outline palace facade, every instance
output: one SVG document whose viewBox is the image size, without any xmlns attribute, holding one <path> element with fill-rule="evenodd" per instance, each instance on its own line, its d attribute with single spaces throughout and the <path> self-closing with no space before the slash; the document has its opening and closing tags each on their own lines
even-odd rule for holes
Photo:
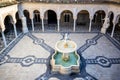
<svg viewBox="0 0 120 80">
<path fill-rule="evenodd" d="M 26 33 L 30 31 L 39 32 L 100 32 L 104 34 L 107 34 L 117 41 L 119 44 L 120 42 L 120 1 L 118 0 L 20 0 L 16 1 L 12 0 L 1 0 L 1 4 L 5 4 L 0 8 L 0 28 L 1 32 L 0 39 L 0 50 L 7 47 L 16 38 L 22 33 Z M 8 2 L 13 3 L 12 5 L 9 5 Z"/>
</svg>

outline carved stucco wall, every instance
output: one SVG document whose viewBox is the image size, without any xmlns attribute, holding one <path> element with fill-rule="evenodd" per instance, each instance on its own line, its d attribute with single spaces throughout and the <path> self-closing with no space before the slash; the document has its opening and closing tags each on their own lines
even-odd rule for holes
<svg viewBox="0 0 120 80">
<path fill-rule="evenodd" d="M 48 10 L 52 10 L 56 12 L 58 20 L 59 18 L 60 20 L 61 13 L 66 10 L 68 10 L 72 12 L 74 20 L 75 19 L 77 18 L 77 14 L 81 11 L 83 10 L 87 10 L 89 13 L 89 18 L 91 18 L 92 19 L 94 15 L 97 11 L 102 10 L 106 13 L 106 19 L 108 16 L 108 14 L 111 10 L 114 14 L 114 17 L 113 22 L 117 22 L 116 21 L 117 16 L 120 14 L 120 7 L 119 5 L 107 4 L 53 4 L 37 3 L 21 3 L 23 4 L 9 6 L 7 7 L 0 8 L 0 24 L 2 28 L 2 30 L 3 32 L 5 28 L 4 25 L 4 20 L 7 15 L 11 15 L 13 19 L 14 22 L 16 22 L 16 20 L 15 15 L 17 11 L 19 12 L 19 16 L 22 17 L 24 17 L 23 12 L 24 10 L 28 10 L 30 14 L 30 17 L 32 20 L 33 16 L 33 12 L 34 10 L 38 10 L 40 12 L 40 16 L 41 18 L 45 18 L 45 16 L 44 16 L 46 11 Z"/>
</svg>

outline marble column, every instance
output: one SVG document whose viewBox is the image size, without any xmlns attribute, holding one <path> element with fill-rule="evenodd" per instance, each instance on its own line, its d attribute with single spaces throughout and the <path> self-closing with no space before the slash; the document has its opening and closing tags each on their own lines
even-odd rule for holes
<svg viewBox="0 0 120 80">
<path fill-rule="evenodd" d="M 4 33 L 5 32 L 1 32 L 4 44 L 5 47 L 7 47 L 7 44 L 6 39 Z"/>
<path fill-rule="evenodd" d="M 89 32 L 91 32 L 91 28 L 92 20 L 90 17 L 89 29 Z"/>
<path fill-rule="evenodd" d="M 58 27 L 57 30 L 59 33 L 60 29 L 60 19 L 57 19 L 57 23 Z"/>
<path fill-rule="evenodd" d="M 33 19 L 31 19 L 32 25 L 32 31 L 34 31 L 34 23 Z"/>
<path fill-rule="evenodd" d="M 42 18 L 42 30 L 44 33 L 44 18 Z"/>
<path fill-rule="evenodd" d="M 76 18 L 74 18 L 74 23 L 73 30 L 75 33 L 76 27 Z"/>
<path fill-rule="evenodd" d="M 13 23 L 14 30 L 15 34 L 16 39 L 17 37 L 17 32 L 15 23 Z"/>
<path fill-rule="evenodd" d="M 115 25 L 116 25 L 114 22 L 112 31 L 111 36 L 112 37 L 113 37 L 115 29 Z"/>
</svg>

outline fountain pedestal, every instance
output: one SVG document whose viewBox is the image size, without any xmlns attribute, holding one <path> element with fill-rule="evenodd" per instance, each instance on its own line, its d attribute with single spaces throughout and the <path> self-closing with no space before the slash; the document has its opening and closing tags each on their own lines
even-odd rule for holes
<svg viewBox="0 0 120 80">
<path fill-rule="evenodd" d="M 69 59 L 69 54 L 67 53 L 63 53 L 62 58 L 64 61 L 68 61 Z"/>
<path fill-rule="evenodd" d="M 80 67 L 79 69 L 80 65 L 79 66 L 80 62 L 80 58 L 76 51 L 77 47 L 76 43 L 70 40 L 60 40 L 62 41 L 58 41 L 55 46 L 56 51 L 55 52 L 52 56 L 51 63 L 53 73 L 54 72 L 60 72 L 61 74 L 65 74 L 76 73 L 80 72 Z"/>
</svg>

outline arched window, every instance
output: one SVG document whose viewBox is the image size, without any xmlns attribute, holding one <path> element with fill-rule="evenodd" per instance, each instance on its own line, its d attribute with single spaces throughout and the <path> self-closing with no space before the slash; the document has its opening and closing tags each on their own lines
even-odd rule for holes
<svg viewBox="0 0 120 80">
<path fill-rule="evenodd" d="M 65 13 L 64 16 L 64 22 L 70 22 L 70 15 L 72 14 L 68 13 Z"/>
<path fill-rule="evenodd" d="M 37 11 L 34 11 L 34 16 L 35 22 L 40 22 L 40 15 L 39 11 L 35 10 Z"/>
</svg>

